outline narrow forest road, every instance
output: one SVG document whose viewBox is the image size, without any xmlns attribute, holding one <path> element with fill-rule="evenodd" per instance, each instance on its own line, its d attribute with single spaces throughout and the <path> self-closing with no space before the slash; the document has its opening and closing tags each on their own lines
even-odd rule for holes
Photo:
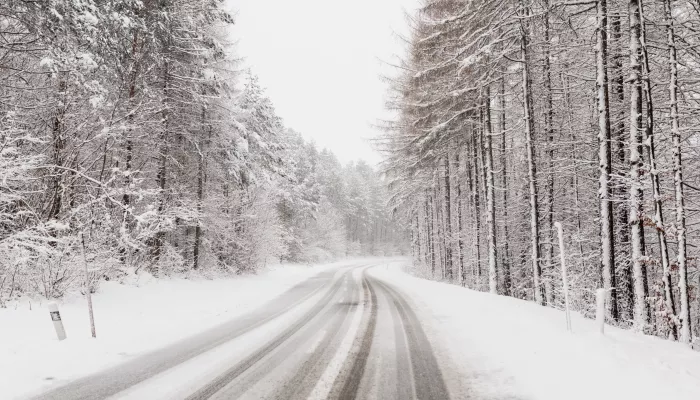
<svg viewBox="0 0 700 400">
<path fill-rule="evenodd" d="M 424 399 L 440 400 L 450 398 L 441 368 L 420 322 L 406 297 L 389 283 L 372 276 L 372 269 L 382 267 L 373 263 L 327 270 L 297 285 L 259 309 L 215 328 L 117 366 L 53 389 L 37 397 L 43 399 L 274 399 Z"/>
</svg>

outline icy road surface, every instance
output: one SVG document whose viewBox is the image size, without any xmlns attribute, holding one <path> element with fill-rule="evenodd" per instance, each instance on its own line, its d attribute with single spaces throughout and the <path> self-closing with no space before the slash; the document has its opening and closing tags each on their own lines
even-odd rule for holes
<svg viewBox="0 0 700 400">
<path fill-rule="evenodd" d="M 214 328 L 125 363 L 50 390 L 36 398 L 69 400 L 88 399 L 306 399 L 450 399 L 441 368 L 421 324 L 405 294 L 389 283 L 374 276 L 371 270 L 383 267 L 373 264 L 363 264 L 327 270 L 297 285 L 257 310 Z"/>
</svg>

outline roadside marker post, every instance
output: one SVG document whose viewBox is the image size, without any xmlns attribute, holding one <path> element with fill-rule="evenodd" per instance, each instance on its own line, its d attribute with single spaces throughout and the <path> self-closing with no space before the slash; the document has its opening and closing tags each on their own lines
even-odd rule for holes
<svg viewBox="0 0 700 400">
<path fill-rule="evenodd" d="M 66 334 L 57 304 L 54 302 L 48 304 L 49 311 L 59 342 L 67 338 Z"/>
</svg>

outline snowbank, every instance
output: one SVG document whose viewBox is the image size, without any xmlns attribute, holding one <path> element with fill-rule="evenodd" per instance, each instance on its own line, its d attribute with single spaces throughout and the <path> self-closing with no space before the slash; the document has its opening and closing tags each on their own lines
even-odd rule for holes
<svg viewBox="0 0 700 400">
<path fill-rule="evenodd" d="M 531 399 L 548 400 L 632 399 L 636 400 L 653 399 L 700 400 L 700 354 L 680 344 L 607 326 L 605 336 L 598 335 L 595 322 L 572 314 L 573 333 L 567 333 L 564 312 L 515 299 L 468 290 L 457 286 L 412 277 L 400 271 L 401 264 L 395 263 L 388 268 L 372 268 L 370 273 L 401 288 L 414 302 L 440 359 L 448 359 L 453 365 L 443 366 L 443 372 L 454 388 L 453 398 Z"/>
<path fill-rule="evenodd" d="M 127 285 L 110 282 L 103 282 L 98 293 L 93 296 L 97 335 L 97 341 L 90 337 L 87 308 L 84 298 L 78 294 L 69 295 L 60 303 L 60 311 L 68 336 L 67 340 L 59 342 L 56 338 L 45 300 L 38 300 L 31 303 L 27 300 L 9 304 L 7 309 L 0 309 L 0 399 L 18 398 L 37 391 L 52 381 L 70 379 L 85 375 L 199 332 L 254 309 L 296 284 L 326 268 L 348 264 L 347 262 L 316 266 L 277 266 L 259 275 L 210 280 L 201 278 L 187 279 L 156 279 L 146 274 L 140 275 Z"/>
</svg>

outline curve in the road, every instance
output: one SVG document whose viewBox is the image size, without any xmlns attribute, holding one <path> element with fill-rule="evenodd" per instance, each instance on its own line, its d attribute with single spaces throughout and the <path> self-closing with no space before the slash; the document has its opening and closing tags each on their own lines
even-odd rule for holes
<svg viewBox="0 0 700 400">
<path fill-rule="evenodd" d="M 139 358 L 123 365 L 79 380 L 41 396 L 40 399 L 101 399 L 117 393 L 246 333 L 291 310 L 320 293 L 289 325 L 261 347 L 237 362 L 190 395 L 187 400 L 215 399 L 266 398 L 301 400 L 310 396 L 321 399 L 352 400 L 362 398 L 395 398 L 399 400 L 449 400 L 450 396 L 440 367 L 418 317 L 404 295 L 392 285 L 368 274 L 366 265 L 343 270 L 338 276 L 335 272 L 320 275 L 296 286 L 270 303 L 263 309 L 201 334 L 191 339 Z M 381 365 L 389 365 L 392 371 L 382 371 Z M 378 325 L 380 306 L 384 317 Z M 360 272 L 359 280 L 354 273 Z"/>
</svg>

